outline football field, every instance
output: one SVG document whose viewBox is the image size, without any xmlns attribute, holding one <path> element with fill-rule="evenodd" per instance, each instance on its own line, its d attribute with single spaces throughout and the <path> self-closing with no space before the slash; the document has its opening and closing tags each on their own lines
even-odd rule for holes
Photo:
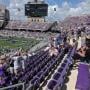
<svg viewBox="0 0 90 90">
<path fill-rule="evenodd" d="M 9 50 L 14 49 L 18 49 L 22 48 L 24 50 L 30 49 L 31 48 L 40 42 L 40 41 L 35 39 L 29 38 L 25 38 L 21 37 L 23 38 L 13 37 L 0 37 L 0 52 L 9 52 Z"/>
</svg>

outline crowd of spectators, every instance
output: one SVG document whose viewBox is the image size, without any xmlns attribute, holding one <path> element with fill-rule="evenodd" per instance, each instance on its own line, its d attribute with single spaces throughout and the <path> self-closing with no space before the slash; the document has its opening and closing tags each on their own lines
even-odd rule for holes
<svg viewBox="0 0 90 90">
<path fill-rule="evenodd" d="M 11 55 L 4 55 L 0 56 L 0 87 L 4 87 L 10 85 L 16 84 L 18 81 L 18 77 L 21 77 L 19 76 L 24 74 L 22 73 L 27 69 L 26 66 L 27 65 L 25 61 L 26 61 L 32 56 L 33 56 L 32 54 L 28 52 L 29 51 L 24 52 L 20 50 L 16 52 Z M 36 33 L 37 32 L 21 31 L 5 30 L 0 30 L 0 35 L 3 36 L 11 36 L 28 37 L 32 37 L 37 38 L 41 36 L 42 37 L 50 38 L 51 37 L 51 41 L 48 47 L 45 48 L 44 51 L 48 51 L 49 54 L 52 58 L 53 54 L 54 56 L 58 56 L 59 52 L 60 52 L 59 49 L 60 48 L 61 48 L 60 50 L 63 50 L 65 45 L 68 45 L 69 44 L 70 47 L 73 47 L 75 44 L 77 40 L 73 39 L 72 39 L 72 43 L 71 44 L 69 39 L 68 38 L 69 34 L 67 37 L 67 32 L 62 31 L 64 32 L 63 33 L 61 32 L 60 36 L 59 36 L 55 38 L 54 36 L 54 38 L 50 36 L 50 34 L 48 34 L 42 33 L 42 34 L 38 32 Z M 47 25 L 45 26 L 46 25 L 42 23 L 42 24 L 38 24 L 32 23 L 32 24 L 27 23 L 26 25 L 26 23 L 22 23 L 22 25 L 19 23 L 18 22 L 16 23 L 12 21 L 12 24 L 11 22 L 6 26 L 12 29 L 12 27 L 19 28 L 17 29 L 21 28 L 21 26 L 28 29 L 28 28 L 34 30 L 32 29 L 34 26 L 34 29 L 38 29 L 39 28 L 38 26 L 40 25 L 40 29 L 46 29 Z M 70 30 L 71 28 L 72 32 L 71 30 L 70 32 L 73 37 L 76 33 L 77 35 L 76 37 L 81 37 L 81 32 L 85 32 L 87 30 L 82 25 L 80 22 L 81 28 L 76 24 L 74 24 L 75 26 L 75 28 L 72 24 L 74 23 L 71 23 L 70 27 L 68 26 L 70 25 L 66 25 L 62 24 L 65 28 L 62 28 L 62 30 L 66 28 L 67 30 Z M 89 47 L 83 46 L 78 50 L 77 51 L 76 55 L 77 54 L 79 58 L 82 58 L 82 61 L 87 60 L 85 61 L 89 63 L 88 59 L 89 60 L 90 60 L 89 55 L 90 57 L 89 53 L 90 51 Z M 75 34 L 74 30 L 76 30 L 76 32 Z M 61 31 L 61 26 L 59 26 L 60 28 Z M 10 27 L 8 26 L 10 23 Z M 74 29 L 72 30 L 72 26 Z M 72 20 L 74 19 L 69 18 Z M 68 27 L 70 28 L 68 29 L 67 27 Z M 30 27 L 28 26 L 31 25 Z M 30 62 L 29 60 L 28 63 Z M 71 38 L 69 38 L 70 40 Z M 68 41 L 69 41 L 69 42 L 66 42 Z M 76 21 L 76 18 L 75 19 Z M 13 77 L 15 78 L 12 78 Z"/>
<path fill-rule="evenodd" d="M 5 29 L 16 30 L 32 30 L 39 31 L 37 30 L 42 31 L 46 31 L 51 27 L 52 23 L 48 22 L 41 23 L 39 22 L 31 22 L 25 21 L 27 22 L 20 21 L 16 20 L 18 21 L 11 20 L 13 21 L 9 21 L 6 27 L 5 28 Z"/>
<path fill-rule="evenodd" d="M 84 15 L 82 16 L 74 16 L 76 17 L 72 16 L 74 17 L 69 17 L 65 18 L 62 22 L 59 22 L 57 27 L 59 30 L 72 31 L 76 31 L 82 27 L 82 26 L 88 28 L 90 31 L 90 25 L 86 24 L 90 22 L 90 16 L 88 15 Z"/>
<path fill-rule="evenodd" d="M 41 39 L 41 40 L 46 38 L 47 40 L 51 35 L 50 33 L 46 33 L 42 32 L 43 33 L 37 32 L 33 32 L 25 31 L 21 31 L 7 30 L 0 30 L 0 36 L 8 36 L 15 37 L 19 37 L 32 38 Z M 52 35 L 56 36 L 55 35 L 57 34 L 53 33 Z"/>
<path fill-rule="evenodd" d="M 16 83 L 17 83 L 18 80 L 17 80 L 19 76 L 19 75 L 23 74 L 23 73 L 26 69 L 27 62 L 26 64 L 27 59 L 34 55 L 35 54 L 32 54 L 28 51 L 24 52 L 26 51 L 19 50 L 17 51 L 12 53 L 12 52 L 8 54 L 4 55 L 1 55 L 0 58 L 0 86 L 2 87 L 10 85 L 12 85 L 12 83 Z M 63 46 L 61 45 L 59 46 L 55 44 L 54 46 L 54 43 L 56 39 L 53 38 L 51 39 L 53 43 L 50 43 L 49 47 L 50 48 L 46 49 L 47 47 L 42 50 L 47 51 L 48 51 L 49 54 L 52 58 L 53 54 L 54 56 L 58 56 L 59 52 L 60 52 L 59 49 L 61 46 L 63 50 Z M 14 82 L 13 81 L 12 79 L 13 75 L 15 79 L 14 78 Z"/>
<path fill-rule="evenodd" d="M 0 87 L 4 87 L 10 85 L 12 85 L 12 83 L 17 83 L 17 77 L 23 73 L 25 71 L 26 67 L 25 66 L 25 62 L 27 59 L 28 58 L 32 56 L 32 54 L 26 52 L 18 51 L 17 52 L 11 55 L 6 55 L 8 54 L 4 55 L 1 55 L 0 58 Z M 16 81 L 13 82 L 13 79 L 16 78 Z"/>
</svg>

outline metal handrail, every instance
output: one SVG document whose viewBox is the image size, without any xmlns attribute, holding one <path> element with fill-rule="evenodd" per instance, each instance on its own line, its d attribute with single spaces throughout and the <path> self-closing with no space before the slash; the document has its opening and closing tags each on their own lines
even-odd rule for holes
<svg viewBox="0 0 90 90">
<path fill-rule="evenodd" d="M 17 87 L 22 86 L 22 90 L 26 90 L 25 89 L 24 83 L 20 83 L 18 84 L 17 84 L 5 87 L 1 88 L 0 89 L 1 90 L 6 90 Z"/>
</svg>

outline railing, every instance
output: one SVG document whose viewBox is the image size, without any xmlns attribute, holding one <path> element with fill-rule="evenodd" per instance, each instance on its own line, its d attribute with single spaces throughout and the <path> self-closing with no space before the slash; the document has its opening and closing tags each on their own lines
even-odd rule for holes
<svg viewBox="0 0 90 90">
<path fill-rule="evenodd" d="M 14 90 L 12 89 L 16 90 L 25 90 L 25 88 L 24 83 L 21 83 L 17 84 L 5 87 L 1 88 L 0 89 L 1 90 Z M 17 89 L 14 89 L 15 88 Z M 19 89 L 19 88 L 20 88 L 21 89 Z"/>
</svg>

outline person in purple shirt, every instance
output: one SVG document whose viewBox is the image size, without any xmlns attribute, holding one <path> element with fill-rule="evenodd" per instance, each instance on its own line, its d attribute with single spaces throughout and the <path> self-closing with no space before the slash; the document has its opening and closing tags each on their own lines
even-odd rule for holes
<svg viewBox="0 0 90 90">
<path fill-rule="evenodd" d="M 2 87 L 6 86 L 5 81 L 4 75 L 5 76 L 3 71 L 0 71 L 0 87 Z"/>
<path fill-rule="evenodd" d="M 6 61 L 6 57 L 4 56 L 0 56 L 0 87 L 4 87 L 8 85 L 10 85 L 10 76 L 8 71 L 6 67 L 7 65 Z"/>
</svg>

